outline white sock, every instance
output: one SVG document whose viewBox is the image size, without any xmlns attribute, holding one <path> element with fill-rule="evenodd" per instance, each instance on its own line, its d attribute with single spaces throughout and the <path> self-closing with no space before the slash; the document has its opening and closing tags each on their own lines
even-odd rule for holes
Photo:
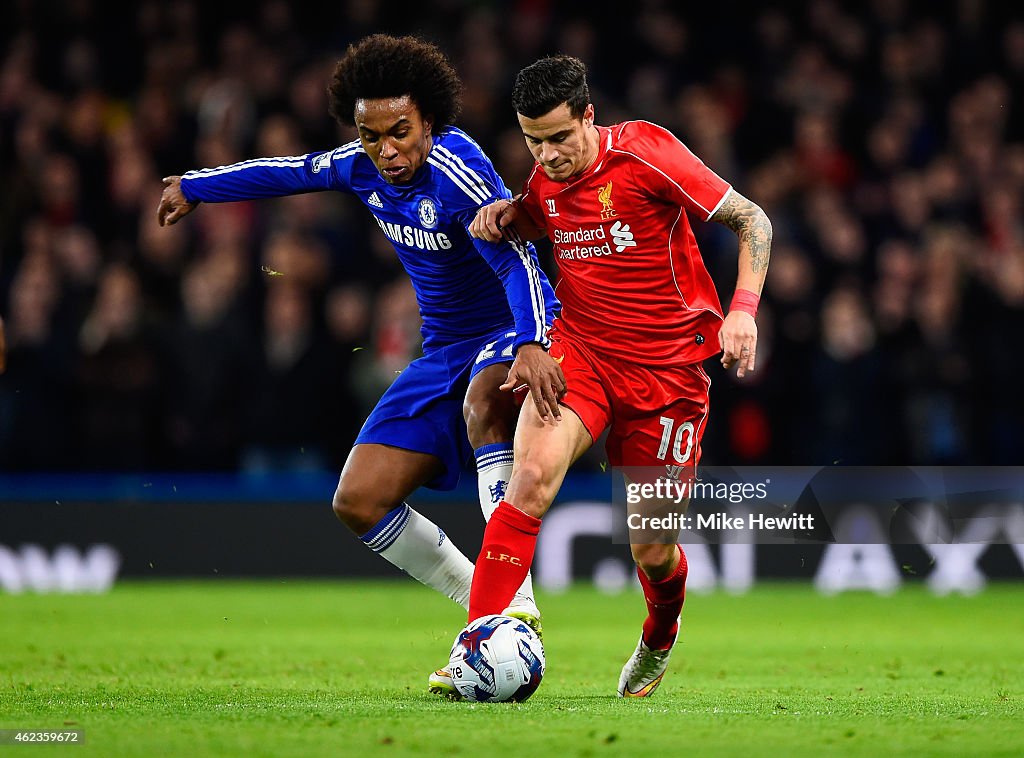
<svg viewBox="0 0 1024 758">
<path fill-rule="evenodd" d="M 504 499 L 507 486 L 512 473 L 513 461 L 513 447 L 511 443 L 495 443 L 482 446 L 475 450 L 478 478 L 478 497 L 485 521 L 488 521 L 500 502 Z M 510 609 L 527 611 L 534 615 L 539 614 L 534 596 L 531 573 L 528 573 L 509 607 Z"/>
<path fill-rule="evenodd" d="M 468 610 L 473 565 L 436 524 L 404 503 L 391 511 L 368 532 L 360 538 L 369 548 L 425 585 L 442 593 Z"/>
</svg>

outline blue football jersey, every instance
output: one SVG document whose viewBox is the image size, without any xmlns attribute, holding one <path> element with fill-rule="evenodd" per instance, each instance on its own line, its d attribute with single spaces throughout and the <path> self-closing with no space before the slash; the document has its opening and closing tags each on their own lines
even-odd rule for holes
<svg viewBox="0 0 1024 758">
<path fill-rule="evenodd" d="M 467 230 L 479 207 L 510 195 L 487 156 L 469 136 L 455 127 L 446 127 L 433 136 L 433 145 L 424 164 L 408 183 L 391 185 L 383 179 L 357 140 L 327 152 L 290 157 L 260 158 L 220 167 L 189 171 L 181 178 L 181 188 L 188 202 L 225 202 L 328 190 L 346 192 L 358 196 L 396 250 L 414 286 L 423 324 L 423 350 L 489 334 L 507 325 L 516 331 L 515 346 L 533 341 L 548 346 L 546 331 L 559 305 L 546 276 L 539 266 L 534 246 L 510 242 L 490 243 L 470 237 Z"/>
</svg>

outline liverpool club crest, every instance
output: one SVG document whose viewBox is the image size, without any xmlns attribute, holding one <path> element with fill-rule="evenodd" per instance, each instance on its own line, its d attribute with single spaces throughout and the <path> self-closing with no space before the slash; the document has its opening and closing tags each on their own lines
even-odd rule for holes
<svg viewBox="0 0 1024 758">
<path fill-rule="evenodd" d="M 613 206 L 612 197 L 611 198 L 613 185 L 611 180 L 606 185 L 600 188 L 598 192 L 598 198 L 602 205 L 601 215 L 600 213 L 601 220 L 606 220 L 616 216 L 617 214 Z"/>
</svg>

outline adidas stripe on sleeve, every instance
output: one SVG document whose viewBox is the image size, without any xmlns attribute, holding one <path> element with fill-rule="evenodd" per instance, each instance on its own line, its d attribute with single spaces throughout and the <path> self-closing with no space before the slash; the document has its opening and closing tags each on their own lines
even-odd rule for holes
<svg viewBox="0 0 1024 758">
<path fill-rule="evenodd" d="M 344 161 L 363 151 L 357 140 L 330 151 L 294 156 L 252 159 L 229 165 L 190 171 L 182 176 L 181 189 L 188 202 L 227 202 L 280 196 L 326 190 L 348 191 L 347 172 L 340 169 Z"/>
</svg>

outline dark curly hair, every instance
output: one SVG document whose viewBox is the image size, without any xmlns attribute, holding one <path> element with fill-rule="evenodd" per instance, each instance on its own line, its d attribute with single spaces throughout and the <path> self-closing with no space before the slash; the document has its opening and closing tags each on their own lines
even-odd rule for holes
<svg viewBox="0 0 1024 758">
<path fill-rule="evenodd" d="M 530 118 L 539 118 L 565 102 L 568 106 L 572 117 L 580 119 L 590 101 L 585 64 L 577 58 L 566 55 L 558 55 L 541 59 L 520 71 L 516 78 L 513 90 L 513 105 L 517 113 Z"/>
<path fill-rule="evenodd" d="M 433 44 L 412 36 L 396 37 L 375 33 L 350 46 L 336 66 L 329 88 L 329 113 L 341 124 L 353 124 L 356 100 L 410 96 L 424 116 L 432 117 L 435 130 L 455 122 L 461 110 L 462 85 L 452 65 L 442 51 Z"/>
</svg>

